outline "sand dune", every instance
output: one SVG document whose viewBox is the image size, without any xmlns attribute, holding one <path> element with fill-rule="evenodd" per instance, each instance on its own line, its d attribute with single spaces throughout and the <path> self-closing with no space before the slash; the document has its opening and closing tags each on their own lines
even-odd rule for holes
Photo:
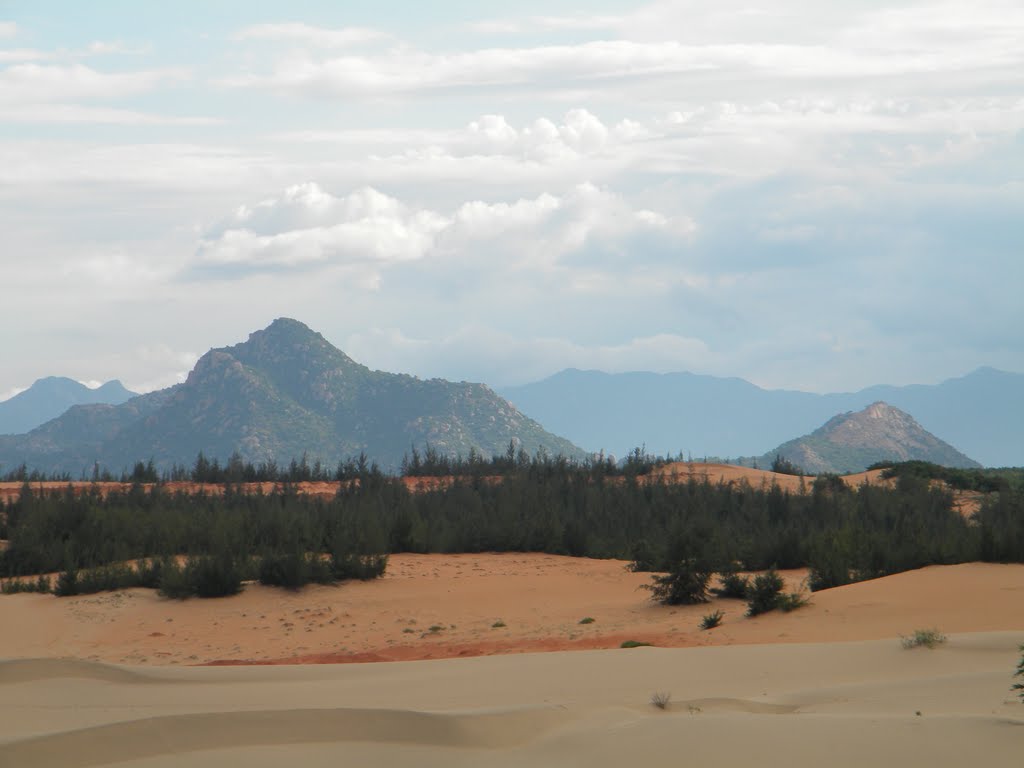
<svg viewBox="0 0 1024 768">
<path fill-rule="evenodd" d="M 223 600 L 181 602 L 163 599 L 148 589 L 66 598 L 32 594 L 0 596 L 0 658 L 69 658 L 130 664 L 192 665 L 206 663 L 393 661 L 541 651 L 617 648 L 624 640 L 639 640 L 663 647 L 780 642 L 818 642 L 890 638 L 933 625 L 948 633 L 1024 629 L 1024 565 L 972 564 L 933 567 L 814 594 L 808 606 L 792 613 L 746 618 L 742 601 L 716 600 L 705 606 L 667 607 L 652 604 L 640 586 L 649 583 L 649 575 L 628 572 L 623 561 L 577 559 L 547 554 L 394 555 L 384 579 L 329 587 L 311 586 L 298 594 L 249 584 L 241 595 Z M 709 632 L 698 629 L 702 615 L 719 608 L 725 614 L 722 626 Z M 800 589 L 804 571 L 784 572 L 791 589 Z"/>
<path fill-rule="evenodd" d="M 963 766 L 979 760 L 988 766 L 1019 766 L 1024 710 L 1008 690 L 1022 632 L 955 635 L 938 650 L 903 650 L 895 639 L 850 643 L 788 644 L 672 649 L 647 648 L 362 665 L 153 669 L 139 672 L 148 684 L 65 667 L 31 680 L 10 680 L 0 665 L 0 765 L 20 766 L 253 766 L 300 765 L 477 766 L 623 766 L 639 761 L 646 765 L 767 766 Z M 664 712 L 647 702 L 654 691 L 672 692 L 672 701 Z"/>
<path fill-rule="evenodd" d="M 70 598 L 25 594 L 0 600 L 0 766 L 7 768 L 114 766 L 125 768 L 308 766 L 615 766 L 850 766 L 1019 766 L 1024 739 L 1024 707 L 1010 690 L 1024 632 L 1024 566 L 983 564 L 933 567 L 814 594 L 810 605 L 794 612 L 747 618 L 738 600 L 678 609 L 654 605 L 638 587 L 650 577 L 628 572 L 622 562 L 517 554 L 395 556 L 384 579 L 292 593 L 251 585 L 239 597 L 175 603 L 143 590 Z M 898 636 L 932 625 L 951 635 L 935 649 L 904 650 Z M 711 632 L 696 628 L 703 613 L 724 609 L 725 623 Z M 622 639 L 646 640 L 660 647 L 619 649 Z M 665 711 L 649 703 L 656 691 L 671 695 Z M 803 572 L 785 572 L 790 588 L 799 588 Z M 393 663 L 296 663 L 385 660 Z M 240 666 L 192 666 L 222 660 Z"/>
</svg>

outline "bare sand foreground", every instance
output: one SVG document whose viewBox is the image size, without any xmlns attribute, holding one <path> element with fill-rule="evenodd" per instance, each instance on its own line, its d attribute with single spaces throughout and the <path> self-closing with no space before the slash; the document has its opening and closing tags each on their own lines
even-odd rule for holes
<svg viewBox="0 0 1024 768">
<path fill-rule="evenodd" d="M 621 562 L 510 554 L 394 557 L 384 580 L 295 593 L 250 586 L 236 599 L 176 603 L 145 591 L 62 599 L 35 594 L 0 597 L 0 697 L 0 766 L 264 766 L 295 765 L 538 766 L 788 766 L 1020 766 L 1024 757 L 1024 707 L 1009 690 L 1024 634 L 1024 566 L 975 564 L 930 568 L 815 594 L 810 605 L 793 613 L 746 618 L 738 601 L 675 609 L 651 605 L 637 588 L 648 577 L 627 572 Z M 935 649 L 903 650 L 898 635 L 933 626 L 951 635 L 949 641 Z M 355 661 L 394 658 L 394 663 L 301 664 L 194 667 L 212 661 Z M 718 607 L 726 612 L 723 626 L 708 633 L 696 628 L 701 615 Z M 653 692 L 671 693 L 672 701 L 664 712 L 648 703 Z M 657 648 L 618 649 L 623 638 L 653 642 Z M 795 587 L 802 574 L 786 574 Z"/>
</svg>

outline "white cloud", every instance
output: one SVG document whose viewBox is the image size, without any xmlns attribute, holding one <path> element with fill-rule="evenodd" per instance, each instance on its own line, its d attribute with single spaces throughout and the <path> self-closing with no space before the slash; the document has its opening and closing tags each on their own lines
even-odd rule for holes
<svg viewBox="0 0 1024 768">
<path fill-rule="evenodd" d="M 578 15 L 574 16 L 533 16 L 522 19 L 502 18 L 486 19 L 468 23 L 467 28 L 482 34 L 505 35 L 517 34 L 535 31 L 577 31 L 614 30 L 622 25 L 624 17 L 603 15 Z"/>
<path fill-rule="evenodd" d="M 16 49 L 0 49 L 0 63 L 9 62 L 21 62 L 41 60 L 49 58 L 53 55 L 48 52 L 42 51 L 36 49 L 18 48 Z"/>
<path fill-rule="evenodd" d="M 436 234 L 449 225 L 449 220 L 430 210 L 411 210 L 396 199 L 368 187 L 339 198 L 323 192 L 314 182 L 289 187 L 279 199 L 264 201 L 251 208 L 240 207 L 224 229 L 201 243 L 198 255 L 201 264 L 229 265 L 251 269 L 298 266 L 310 263 L 376 261 L 403 261 L 421 258 L 432 247 Z"/>
<path fill-rule="evenodd" d="M 193 116 L 179 116 L 148 113 L 125 109 L 88 106 L 73 104 L 24 104 L 8 111 L 4 118 L 10 122 L 22 123 L 79 124 L 155 125 L 195 126 L 207 126 L 223 124 L 224 120 L 220 118 Z"/>
<path fill-rule="evenodd" d="M 269 74 L 251 74 L 227 79 L 228 85 L 268 87 L 324 93 L 374 95 L 468 86 L 527 86 L 533 89 L 561 88 L 571 84 L 643 76 L 715 73 L 715 83 L 724 76 L 738 81 L 776 77 L 814 83 L 832 79 L 951 73 L 996 67 L 1012 71 L 1024 62 L 1024 47 L 1019 45 L 1024 24 L 1024 10 L 996 2 L 977 12 L 972 8 L 946 4 L 841 17 L 837 30 L 820 24 L 811 38 L 799 40 L 800 32 L 745 38 L 742 31 L 714 42 L 699 38 L 683 43 L 679 25 L 668 21 L 680 14 L 678 3 L 655 6 L 660 12 L 660 35 L 647 40 L 624 37 L 560 45 L 494 48 L 446 52 L 419 51 L 407 45 L 365 56 L 318 57 L 298 52 L 277 61 Z M 627 34 L 631 25 L 616 19 L 583 18 L 562 20 L 548 19 L 549 28 L 596 29 L 618 25 L 620 34 Z M 753 14 L 754 28 L 763 30 L 789 17 L 781 8 L 778 14 Z M 334 31 L 301 26 L 295 36 L 330 36 Z M 493 29 L 514 31 L 515 25 L 499 24 Z"/>
<path fill-rule="evenodd" d="M 16 23 L 7 21 L 0 21 L 0 39 L 12 38 L 16 36 L 18 32 L 17 25 Z"/>
<path fill-rule="evenodd" d="M 120 73 L 103 73 L 81 64 L 59 65 L 24 63 L 11 66 L 0 72 L 0 104 L 49 102 L 69 100 L 88 99 L 110 100 L 138 94 L 151 90 L 161 82 L 181 79 L 186 75 L 183 69 L 169 69 Z"/>
<path fill-rule="evenodd" d="M 616 243 L 635 235 L 650 231 L 681 240 L 692 234 L 696 225 L 687 217 L 671 217 L 648 209 L 632 210 L 623 199 L 592 184 L 581 184 L 562 197 L 548 193 L 511 203 L 476 200 L 459 205 L 452 214 L 411 206 L 369 187 L 338 198 L 323 190 L 317 183 L 309 182 L 287 188 L 281 196 L 240 208 L 203 238 L 196 255 L 199 266 L 230 266 L 243 271 L 368 262 L 395 263 L 432 257 L 475 261 L 479 252 L 503 254 L 516 264 L 550 265 L 594 241 Z"/>
<path fill-rule="evenodd" d="M 244 28 L 235 35 L 236 39 L 245 40 L 261 40 L 286 41 L 329 48 L 338 47 L 345 47 L 390 39 L 390 35 L 379 30 L 364 27 L 324 28 L 296 22 L 288 23 L 273 23 L 252 25 Z"/>
<path fill-rule="evenodd" d="M 143 185 L 175 190 L 229 189 L 234 193 L 259 178 L 263 179 L 276 173 L 278 167 L 268 156 L 246 153 L 230 147 L 208 144 L 96 144 L 33 140 L 0 142 L 0 184 L 40 185 L 82 182 L 100 182 L 133 187 Z M 135 193 L 129 191 L 127 203 Z"/>
</svg>

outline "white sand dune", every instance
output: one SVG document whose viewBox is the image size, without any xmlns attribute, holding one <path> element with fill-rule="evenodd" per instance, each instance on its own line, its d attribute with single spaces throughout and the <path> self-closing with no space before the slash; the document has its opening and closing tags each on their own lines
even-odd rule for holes
<svg viewBox="0 0 1024 768">
<path fill-rule="evenodd" d="M 1024 738 L 1024 708 L 1009 691 L 1022 632 L 959 634 L 937 649 L 904 650 L 897 639 L 858 642 L 671 649 L 647 648 L 517 655 L 381 664 L 124 670 L 119 667 L 46 661 L 0 665 L 0 766 L 278 766 L 282 765 L 493 766 L 753 765 L 794 767 L 832 765 L 1020 766 Z M 664 712 L 648 703 L 653 691 L 672 692 L 672 702 Z"/>
</svg>

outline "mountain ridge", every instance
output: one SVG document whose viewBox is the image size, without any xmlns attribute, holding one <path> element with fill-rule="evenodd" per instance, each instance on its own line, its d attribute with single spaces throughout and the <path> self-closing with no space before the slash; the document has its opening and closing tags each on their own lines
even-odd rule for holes
<svg viewBox="0 0 1024 768">
<path fill-rule="evenodd" d="M 685 372 L 669 373 L 632 372 L 612 373 L 566 369 L 537 382 L 496 390 L 525 413 L 586 449 L 623 456 L 639 445 L 654 454 L 732 457 L 761 455 L 769 447 L 814 430 L 837 413 L 858 410 L 880 399 L 911 414 L 926 430 L 939 435 L 987 466 L 1024 466 L 1024 397 L 1024 375 L 984 366 L 969 373 L 932 385 L 875 385 L 853 392 L 816 394 L 794 390 L 765 390 L 743 379 Z"/>
<path fill-rule="evenodd" d="M 429 445 L 442 454 L 503 453 L 510 442 L 532 454 L 541 450 L 582 459 L 585 454 L 575 444 L 546 431 L 483 384 L 459 383 L 374 371 L 354 361 L 300 321 L 280 318 L 236 345 L 211 349 L 198 360 L 183 384 L 134 398 L 121 406 L 79 406 L 23 436 L 0 436 L 0 463 L 8 468 L 23 464 L 42 471 L 83 472 L 98 463 L 116 471 L 151 458 L 158 467 L 191 464 L 199 452 L 225 461 L 233 452 L 251 462 L 284 462 L 307 455 L 330 466 L 363 452 L 387 469 L 396 469 L 410 448 Z"/>
<path fill-rule="evenodd" d="M 125 402 L 138 394 L 126 389 L 119 379 L 112 379 L 95 388 L 91 388 L 71 378 L 59 376 L 47 376 L 36 380 L 29 388 L 0 403 L 0 435 L 15 434 L 24 434 L 67 411 L 71 406 L 83 404 L 104 404 L 117 405 Z"/>
</svg>

